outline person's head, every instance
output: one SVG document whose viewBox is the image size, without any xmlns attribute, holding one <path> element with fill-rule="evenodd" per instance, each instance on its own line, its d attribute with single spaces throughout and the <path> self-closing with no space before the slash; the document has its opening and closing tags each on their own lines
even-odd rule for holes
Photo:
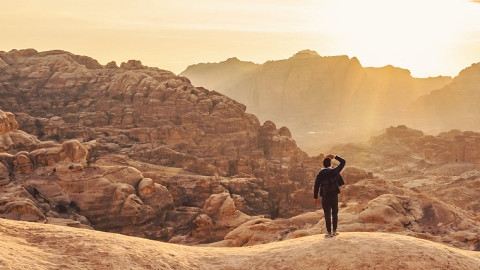
<svg viewBox="0 0 480 270">
<path fill-rule="evenodd" d="M 331 166 L 331 159 L 327 157 L 328 158 L 324 158 L 323 163 L 324 167 L 326 168 Z"/>
</svg>

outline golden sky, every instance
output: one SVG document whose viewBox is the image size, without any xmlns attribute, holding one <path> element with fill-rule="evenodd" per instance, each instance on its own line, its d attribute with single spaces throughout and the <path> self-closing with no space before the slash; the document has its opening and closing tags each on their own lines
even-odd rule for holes
<svg viewBox="0 0 480 270">
<path fill-rule="evenodd" d="M 141 0 L 135 1 L 117 0 L 113 1 L 89 0 L 1 0 L 0 31 L 0 50 L 7 51 L 13 49 L 34 48 L 40 51 L 58 49 L 93 57 L 103 65 L 114 59 L 119 64 L 130 59 L 141 60 L 143 64 L 158 67 L 180 73 L 189 65 L 201 62 L 217 62 L 233 57 L 258 63 L 287 58 L 300 50 L 311 49 L 324 56 L 335 55 L 356 56 L 364 66 L 383 66 L 388 64 L 409 69 L 413 76 L 420 77 L 443 75 L 455 76 L 462 69 L 480 61 L 480 1 L 456 0 L 247 0 Z"/>
</svg>

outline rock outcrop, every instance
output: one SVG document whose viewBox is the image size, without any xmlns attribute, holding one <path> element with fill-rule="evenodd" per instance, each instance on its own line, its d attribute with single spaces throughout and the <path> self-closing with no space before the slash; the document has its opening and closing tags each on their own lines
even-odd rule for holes
<svg viewBox="0 0 480 270">
<path fill-rule="evenodd" d="M 244 223 L 225 235 L 224 240 L 208 245 L 214 247 L 233 247 L 250 246 L 274 242 L 313 235 L 308 230 L 312 228 L 324 215 L 315 212 L 311 212 L 288 219 L 273 220 L 262 218 L 254 219 Z"/>
<path fill-rule="evenodd" d="M 0 111 L 0 115 L 8 115 L 8 121 L 2 122 L 3 137 L 16 138 L 12 134 L 24 134 L 35 143 L 31 145 L 14 143 L 8 148 L 3 148 L 14 154 L 6 152 L 0 153 L 0 186 L 0 206 L 0 215 L 9 219 L 49 222 L 49 219 L 66 218 L 100 230 L 117 232 L 144 237 L 167 239 L 173 235 L 164 235 L 163 230 L 174 231 L 163 223 L 168 211 L 173 208 L 173 199 L 165 187 L 142 175 L 140 171 L 128 166 L 87 166 L 88 148 L 95 150 L 91 143 L 82 144 L 75 140 L 67 140 L 60 144 L 53 142 L 40 142 L 33 136 L 17 130 L 17 123 L 13 114 Z M 32 152 L 22 151 L 26 146 L 36 147 Z"/>
<path fill-rule="evenodd" d="M 72 228 L 30 223 L 22 223 L 0 219 L 0 236 L 2 240 L 0 247 L 0 266 L 13 269 L 26 269 L 34 265 L 41 268 L 84 269 L 112 268 L 131 269 L 167 269 L 171 268 L 186 269 L 317 269 L 321 268 L 342 269 L 357 269 L 362 270 L 378 268 L 392 270 L 400 268 L 407 269 L 476 269 L 480 262 L 479 252 L 461 250 L 417 238 L 385 233 L 344 233 L 331 240 L 316 236 L 303 237 L 287 241 L 240 248 L 189 247 L 130 237 L 87 230 L 80 230 Z"/>
<path fill-rule="evenodd" d="M 461 209 L 454 207 L 436 199 L 420 194 L 414 194 L 407 192 L 407 195 L 403 195 L 384 194 L 366 203 L 355 204 L 342 210 L 339 215 L 339 231 L 345 231 L 390 232 L 408 235 L 446 244 L 464 249 L 479 250 L 480 236 L 479 223 L 474 216 Z M 324 221 L 320 221 L 317 225 L 317 229 L 324 228 Z"/>
<path fill-rule="evenodd" d="M 4 112 L 0 110 L 0 152 L 6 152 L 12 149 L 22 150 L 33 149 L 40 141 L 36 138 L 18 129 L 18 123 L 16 122 L 14 114 L 10 112 Z"/>
<path fill-rule="evenodd" d="M 246 222 L 255 218 L 247 215 L 236 209 L 235 204 L 229 193 L 225 193 L 213 194 L 206 200 L 202 211 L 198 214 L 193 222 L 193 228 L 188 235 L 173 238 L 168 242 L 195 245 L 209 243 L 223 239 L 226 234 Z"/>
</svg>

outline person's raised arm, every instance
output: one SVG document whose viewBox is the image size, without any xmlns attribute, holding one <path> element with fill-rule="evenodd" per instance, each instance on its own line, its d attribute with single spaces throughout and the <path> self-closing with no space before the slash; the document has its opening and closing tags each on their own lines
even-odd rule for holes
<svg viewBox="0 0 480 270">
<path fill-rule="evenodd" d="M 332 170 L 337 174 L 339 174 L 343 169 L 346 163 L 346 161 L 342 158 L 340 156 L 336 156 L 335 154 L 334 158 L 338 161 L 340 162 L 339 166 L 338 166 Z"/>
</svg>

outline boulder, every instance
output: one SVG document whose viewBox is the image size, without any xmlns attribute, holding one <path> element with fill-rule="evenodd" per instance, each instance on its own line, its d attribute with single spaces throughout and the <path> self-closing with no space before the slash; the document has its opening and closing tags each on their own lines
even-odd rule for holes
<svg viewBox="0 0 480 270">
<path fill-rule="evenodd" d="M 0 153 L 15 149 L 20 151 L 34 148 L 39 141 L 36 137 L 26 133 L 18 129 L 18 124 L 13 113 L 8 112 L 4 112 L 0 110 Z"/>
<path fill-rule="evenodd" d="M 245 222 L 254 218 L 247 215 L 235 209 L 235 205 L 232 198 L 230 197 L 229 193 L 222 193 L 218 194 L 212 194 L 206 202 L 201 213 L 197 216 L 193 222 L 194 227 L 190 233 L 185 237 L 172 238 L 169 242 L 173 243 L 194 244 L 207 243 L 221 240 L 227 233 Z"/>
<path fill-rule="evenodd" d="M 14 163 L 15 172 L 17 173 L 24 174 L 31 173 L 33 169 L 33 164 L 29 157 L 28 156 L 28 152 L 24 151 L 20 151 L 22 152 L 18 152 L 15 156 Z"/>
<path fill-rule="evenodd" d="M 108 62 L 105 66 L 105 68 L 118 68 L 118 67 L 115 61 L 110 61 L 112 62 Z"/>
<path fill-rule="evenodd" d="M 9 112 L 5 112 L 0 110 L 0 135 L 4 134 L 8 132 L 16 131 L 18 128 L 18 124 L 15 119 L 15 115 L 13 113 Z"/>
</svg>

